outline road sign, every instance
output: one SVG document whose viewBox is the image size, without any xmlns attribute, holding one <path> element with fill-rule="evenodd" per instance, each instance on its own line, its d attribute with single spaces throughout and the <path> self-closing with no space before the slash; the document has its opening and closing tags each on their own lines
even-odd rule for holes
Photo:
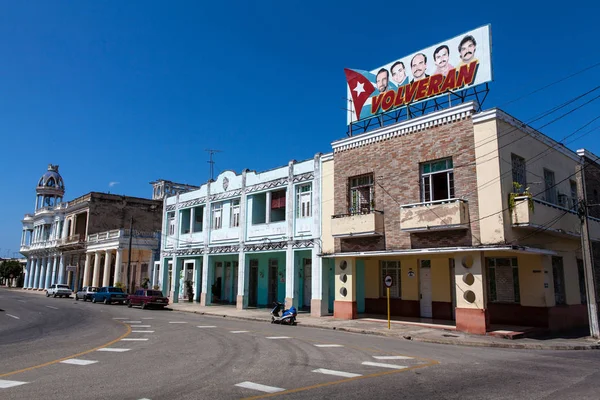
<svg viewBox="0 0 600 400">
<path fill-rule="evenodd" d="M 393 279 L 391 275 L 386 275 L 384 279 L 384 283 L 387 288 L 390 288 L 393 284 Z"/>
</svg>

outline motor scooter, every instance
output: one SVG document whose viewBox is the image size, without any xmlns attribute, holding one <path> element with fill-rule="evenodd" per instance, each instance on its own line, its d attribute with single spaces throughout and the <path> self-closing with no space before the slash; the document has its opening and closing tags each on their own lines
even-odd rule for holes
<svg viewBox="0 0 600 400">
<path fill-rule="evenodd" d="M 296 325 L 297 309 L 293 306 L 286 310 L 284 308 L 284 304 L 279 302 L 274 302 L 274 307 L 271 312 L 271 323 L 278 324 Z M 281 310 L 284 312 L 280 315 Z"/>
</svg>

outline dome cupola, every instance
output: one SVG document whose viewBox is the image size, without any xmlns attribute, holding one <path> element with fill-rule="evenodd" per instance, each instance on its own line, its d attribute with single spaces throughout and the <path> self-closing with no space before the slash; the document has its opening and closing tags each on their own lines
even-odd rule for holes
<svg viewBox="0 0 600 400">
<path fill-rule="evenodd" d="M 49 164 L 47 170 L 39 180 L 36 189 L 36 205 L 35 209 L 37 210 L 44 207 L 53 207 L 62 201 L 65 191 L 64 182 L 58 171 L 60 166 Z"/>
</svg>

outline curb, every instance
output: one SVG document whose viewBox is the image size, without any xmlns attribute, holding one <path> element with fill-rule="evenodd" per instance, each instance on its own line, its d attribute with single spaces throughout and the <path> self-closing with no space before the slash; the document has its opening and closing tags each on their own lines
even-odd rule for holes
<svg viewBox="0 0 600 400">
<path fill-rule="evenodd" d="M 299 323 L 297 326 L 322 329 L 342 331 L 352 333 L 364 334 L 388 337 L 407 340 L 411 340 L 417 342 L 470 347 L 484 347 L 514 349 L 527 350 L 596 350 L 600 349 L 600 344 L 579 345 L 545 345 L 529 343 L 504 343 L 492 342 L 456 341 L 449 339 L 418 337 L 403 335 L 399 335 L 389 332 L 347 327 L 333 327 L 311 324 L 307 324 Z M 175 309 L 170 309 L 174 311 L 184 312 L 217 317 L 221 317 L 245 321 L 265 322 L 265 319 L 250 317 L 235 316 L 211 312 Z"/>
</svg>

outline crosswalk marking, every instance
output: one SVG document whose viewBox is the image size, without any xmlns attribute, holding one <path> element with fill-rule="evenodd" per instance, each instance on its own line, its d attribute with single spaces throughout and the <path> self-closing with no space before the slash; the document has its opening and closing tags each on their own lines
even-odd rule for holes
<svg viewBox="0 0 600 400">
<path fill-rule="evenodd" d="M 168 323 L 172 324 L 187 324 L 187 322 L 183 321 L 172 321 Z"/>
<path fill-rule="evenodd" d="M 316 347 L 325 348 L 331 348 L 344 347 L 343 345 L 335 344 L 315 344 Z"/>
<path fill-rule="evenodd" d="M 150 325 L 130 325 L 131 328 L 149 328 L 152 326 Z"/>
<path fill-rule="evenodd" d="M 138 324 L 143 322 L 141 321 L 123 321 L 124 323 L 133 324 Z"/>
<path fill-rule="evenodd" d="M 332 370 L 319 368 L 320 369 L 313 370 L 312 372 L 320 373 L 328 375 L 332 375 L 337 376 L 349 378 L 361 376 L 361 374 L 352 373 Z"/>
<path fill-rule="evenodd" d="M 117 320 L 126 320 L 130 318 L 119 317 L 115 317 L 112 319 Z"/>
<path fill-rule="evenodd" d="M 135 333 L 153 333 L 156 331 L 152 330 L 133 330 L 130 332 Z"/>
<path fill-rule="evenodd" d="M 121 341 L 147 341 L 150 339 L 146 338 L 125 338 L 121 339 Z"/>
<path fill-rule="evenodd" d="M 230 331 L 230 333 L 238 334 L 239 333 L 248 333 L 249 331 L 242 330 L 240 331 Z"/>
<path fill-rule="evenodd" d="M 378 367 L 396 369 L 403 369 L 407 368 L 407 366 L 403 366 L 391 364 L 382 363 L 370 362 L 362 362 L 362 365 Z"/>
<path fill-rule="evenodd" d="M 372 356 L 376 359 L 381 360 L 404 360 L 413 359 L 413 357 L 403 356 Z"/>
<path fill-rule="evenodd" d="M 7 313 L 6 315 L 12 318 L 16 319 L 20 319 L 20 317 L 10 314 Z"/>
<path fill-rule="evenodd" d="M 272 340 L 281 339 L 290 339 L 290 337 L 284 336 L 274 336 L 272 337 L 266 337 L 266 339 L 274 339 Z"/>
<path fill-rule="evenodd" d="M 197 328 L 216 328 L 216 326 L 211 326 L 205 325 L 207 326 L 197 326 Z"/>
<path fill-rule="evenodd" d="M 264 385 L 246 381 L 246 382 L 239 383 L 234 386 L 236 386 L 251 389 L 268 393 L 274 393 L 282 391 L 285 391 L 285 389 L 281 388 Z"/>
<path fill-rule="evenodd" d="M 144 317 L 140 319 L 144 320 L 152 320 L 155 318 L 151 317 Z"/>
<path fill-rule="evenodd" d="M 3 389 L 21 385 L 28 383 L 28 382 L 15 381 L 7 380 L 0 380 L 0 389 Z"/>
<path fill-rule="evenodd" d="M 108 348 L 102 348 L 97 350 L 97 351 L 110 352 L 125 352 L 130 350 L 131 349 L 121 348 L 110 348 L 106 347 Z"/>
<path fill-rule="evenodd" d="M 99 362 L 97 361 L 91 360 L 87 360 L 72 358 L 74 359 L 69 359 L 61 361 L 61 363 L 77 365 L 88 365 L 93 364 Z"/>
<path fill-rule="evenodd" d="M 58 308 L 56 307 L 51 306 L 47 305 L 45 306 L 48 308 L 58 310 Z"/>
</svg>

